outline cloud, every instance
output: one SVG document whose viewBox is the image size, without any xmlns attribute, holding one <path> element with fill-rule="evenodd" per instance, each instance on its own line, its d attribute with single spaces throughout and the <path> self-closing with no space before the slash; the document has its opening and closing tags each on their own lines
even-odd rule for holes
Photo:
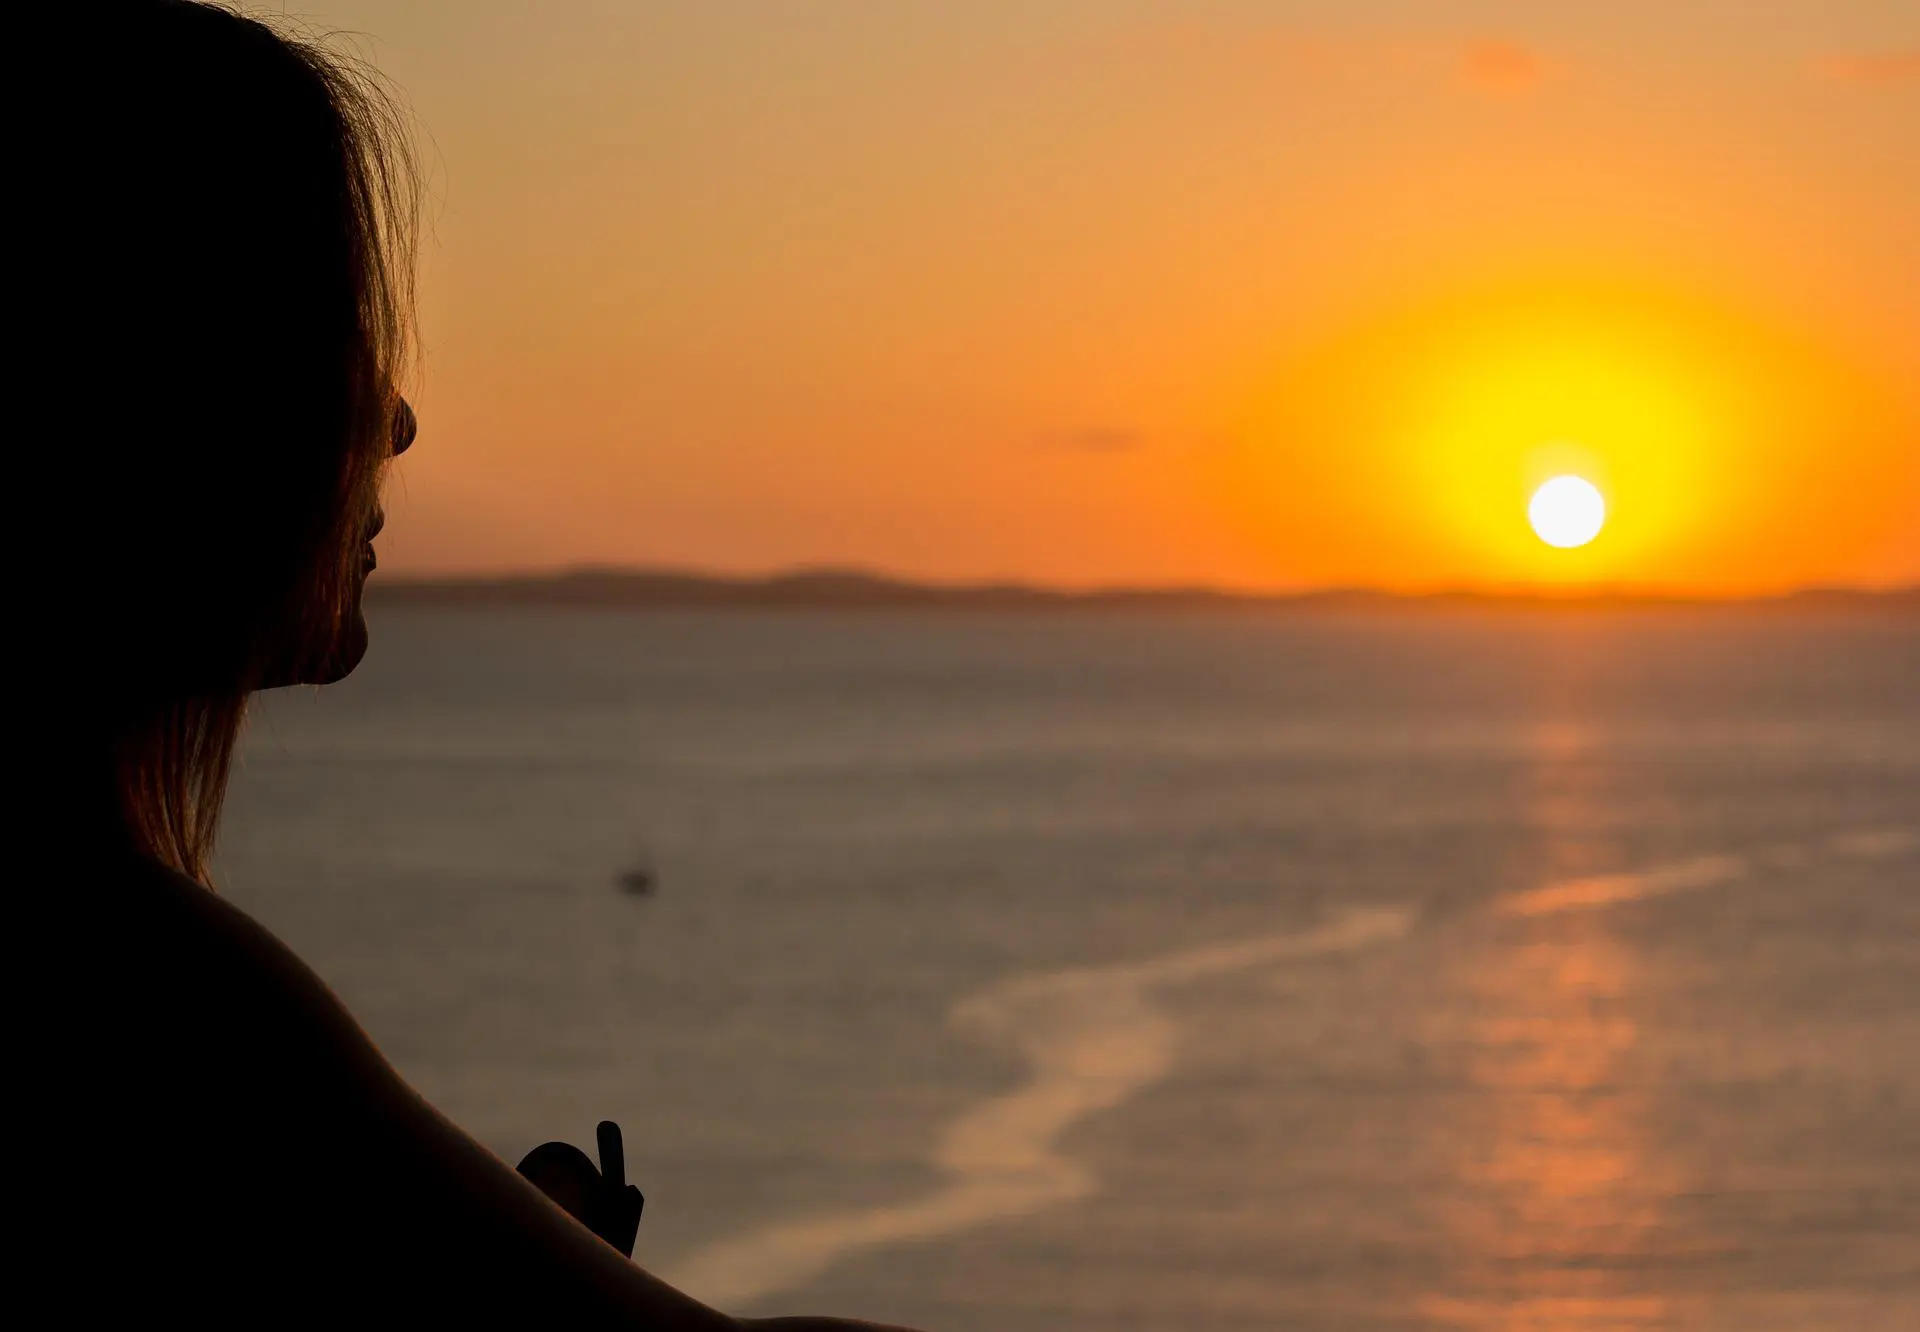
<svg viewBox="0 0 1920 1332">
<path fill-rule="evenodd" d="M 1551 72 L 1551 63 L 1539 53 L 1518 43 L 1502 39 L 1483 39 L 1468 43 L 1460 54 L 1460 71 L 1468 86 L 1476 91 L 1496 96 L 1508 97 L 1524 95 L 1534 90 Z"/>
<path fill-rule="evenodd" d="M 1882 88 L 1905 86 L 1920 86 L 1920 47 L 1831 57 L 1818 62 L 1816 69 L 1826 77 L 1835 81 L 1861 87 Z"/>
<path fill-rule="evenodd" d="M 1505 99 L 1529 95 L 1565 70 L 1565 62 L 1516 39 L 1488 34 L 1475 39 L 1405 36 L 1305 29 L 1294 25 L 1186 20 L 1142 26 L 1132 31 L 1131 49 L 1135 57 L 1217 83 L 1224 79 L 1285 79 L 1288 83 L 1363 88 L 1388 84 L 1460 91 Z"/>
</svg>

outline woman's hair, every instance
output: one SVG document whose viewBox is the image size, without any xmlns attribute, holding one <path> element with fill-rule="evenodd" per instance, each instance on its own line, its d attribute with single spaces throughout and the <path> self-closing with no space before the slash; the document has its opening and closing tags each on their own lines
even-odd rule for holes
<svg viewBox="0 0 1920 1332">
<path fill-rule="evenodd" d="M 357 607 L 367 529 L 401 405 L 398 388 L 410 354 L 416 178 L 404 117 L 368 72 L 317 44 L 224 8 L 180 0 L 114 0 L 74 6 L 40 38 L 45 122 L 52 128 L 46 192 L 36 192 L 27 321 L 40 342 L 28 363 L 56 408 L 44 414 L 42 503 L 59 506 L 62 549 L 51 584 L 64 621 L 45 661 L 76 724 L 65 750 L 68 776 L 150 856 L 203 880 L 248 693 L 269 685 L 338 678 L 365 646 Z"/>
</svg>

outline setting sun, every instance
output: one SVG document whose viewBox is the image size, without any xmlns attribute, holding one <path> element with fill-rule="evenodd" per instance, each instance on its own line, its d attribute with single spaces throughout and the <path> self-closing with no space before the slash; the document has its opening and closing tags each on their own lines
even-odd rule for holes
<svg viewBox="0 0 1920 1332">
<path fill-rule="evenodd" d="M 1543 542 L 1560 549 L 1574 549 L 1591 543 L 1603 529 L 1606 518 L 1606 502 L 1599 489 L 1582 477 L 1562 474 L 1541 485 L 1532 497 L 1528 513 L 1531 526 Z"/>
</svg>

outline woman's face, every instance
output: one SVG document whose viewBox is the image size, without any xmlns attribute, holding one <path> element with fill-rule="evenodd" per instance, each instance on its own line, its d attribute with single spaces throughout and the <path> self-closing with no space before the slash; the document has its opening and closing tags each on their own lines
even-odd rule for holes
<svg viewBox="0 0 1920 1332">
<path fill-rule="evenodd" d="M 374 541 L 385 526 L 385 510 L 376 502 L 365 526 L 364 541 L 360 554 L 358 580 L 354 594 L 354 604 L 342 627 L 341 639 L 328 662 L 310 677 L 287 683 L 324 685 L 337 682 L 352 672 L 364 656 L 368 646 L 369 634 L 362 606 L 366 581 L 378 564 Z M 417 435 L 417 419 L 410 405 L 402 398 L 394 414 L 390 457 L 398 457 L 411 447 Z"/>
<path fill-rule="evenodd" d="M 417 436 L 417 419 L 409 403 L 401 397 L 394 415 L 390 457 L 397 458 L 411 447 Z M 376 502 L 367 530 L 362 561 L 361 588 L 364 592 L 365 579 L 377 566 L 377 556 L 373 542 L 385 526 L 385 510 Z"/>
</svg>

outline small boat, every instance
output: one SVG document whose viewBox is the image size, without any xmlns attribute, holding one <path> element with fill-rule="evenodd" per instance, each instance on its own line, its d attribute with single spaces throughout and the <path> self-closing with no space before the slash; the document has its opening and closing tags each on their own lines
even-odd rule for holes
<svg viewBox="0 0 1920 1332">
<path fill-rule="evenodd" d="M 630 896 L 651 896 L 657 888 L 657 877 L 651 868 L 636 866 L 621 872 L 616 878 L 616 883 L 622 892 Z"/>
</svg>

